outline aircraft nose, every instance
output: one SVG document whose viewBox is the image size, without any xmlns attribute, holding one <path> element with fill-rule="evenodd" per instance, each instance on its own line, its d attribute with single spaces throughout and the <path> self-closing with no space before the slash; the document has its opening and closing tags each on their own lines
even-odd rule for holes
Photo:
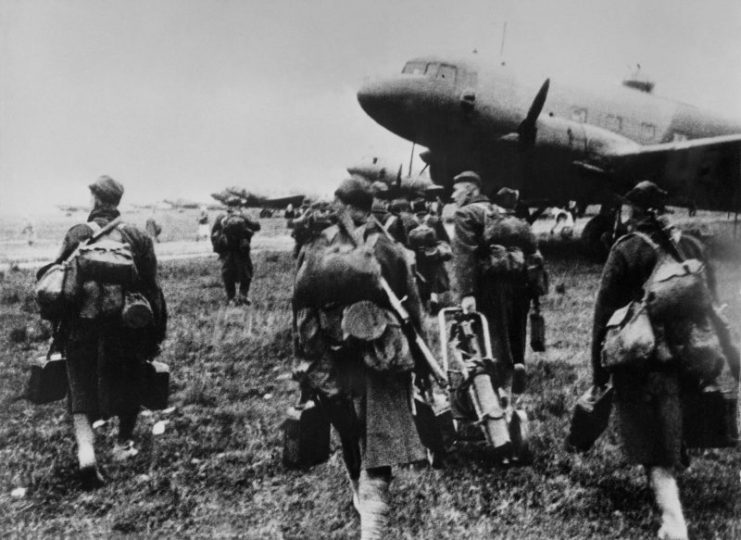
<svg viewBox="0 0 741 540">
<path fill-rule="evenodd" d="M 370 116 L 375 118 L 379 111 L 382 107 L 384 102 L 388 101 L 388 93 L 384 86 L 376 82 L 366 82 L 359 90 L 357 93 L 357 99 L 364 111 Z"/>
</svg>

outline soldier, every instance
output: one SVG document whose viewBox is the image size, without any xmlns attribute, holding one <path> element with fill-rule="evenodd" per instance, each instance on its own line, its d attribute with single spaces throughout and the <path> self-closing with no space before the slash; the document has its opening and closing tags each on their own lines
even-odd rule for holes
<svg viewBox="0 0 741 540">
<path fill-rule="evenodd" d="M 198 226 L 196 236 L 196 241 L 200 241 L 201 239 L 206 240 L 208 239 L 210 234 L 209 225 L 209 217 L 206 206 L 201 206 L 197 221 Z"/>
<path fill-rule="evenodd" d="M 127 291 L 141 293 L 147 299 L 153 311 L 153 324 L 137 329 L 124 327 L 120 318 L 102 319 L 84 318 L 80 312 L 71 313 L 56 324 L 55 343 L 65 352 L 69 387 L 68 402 L 73 419 L 80 474 L 84 487 L 91 489 L 102 485 L 104 481 L 97 467 L 91 421 L 116 415 L 119 419 L 119 435 L 113 450 L 114 460 L 125 460 L 137 454 L 132 438 L 143 393 L 143 381 L 145 362 L 152 359 L 159 351 L 159 345 L 165 337 L 167 315 L 165 303 L 157 278 L 157 263 L 151 238 L 144 232 L 131 224 L 120 224 L 107 234 L 108 238 L 129 244 L 133 257 L 137 276 Z M 59 263 L 71 255 L 82 242 L 88 240 L 98 230 L 121 215 L 117 208 L 124 190 L 122 185 L 108 176 L 102 176 L 89 186 L 94 206 L 86 223 L 73 226 L 66 234 L 60 253 L 54 263 Z M 39 270 L 38 278 L 45 272 L 46 268 Z"/>
<path fill-rule="evenodd" d="M 507 210 L 493 205 L 486 196 L 481 193 L 481 180 L 477 172 L 467 171 L 461 173 L 454 178 L 453 198 L 458 207 L 454 219 L 455 232 L 453 241 L 454 267 L 457 279 L 461 307 L 465 312 L 480 311 L 485 315 L 489 323 L 493 353 L 496 359 L 505 369 L 508 381 L 512 377 L 512 392 L 519 393 L 525 389 L 525 353 L 527 316 L 531 299 L 536 293 L 541 294 L 529 281 L 525 262 L 538 255 L 535 239 L 527 223 L 512 216 Z"/>
<path fill-rule="evenodd" d="M 383 538 L 389 506 L 388 493 L 392 466 L 424 459 L 425 453 L 416 430 L 410 404 L 413 362 L 407 341 L 389 307 L 387 297 L 378 289 L 379 279 L 373 269 L 383 276 L 399 298 L 406 298 L 406 305 L 417 328 L 421 328 L 421 307 L 412 276 L 401 247 L 379 231 L 377 221 L 369 221 L 373 196 L 366 182 L 353 178 L 343 181 L 335 193 L 339 224 L 327 228 L 301 251 L 293 301 L 295 318 L 294 323 L 299 355 L 309 362 L 302 376 L 302 385 L 311 389 L 327 412 L 331 423 L 339 433 L 353 494 L 353 503 L 361 518 L 361 539 Z M 337 258 L 339 253 L 347 254 L 347 258 Z"/>
<path fill-rule="evenodd" d="M 251 259 L 251 241 L 253 234 L 261 228 L 260 223 L 249 217 L 241 208 L 242 200 L 238 197 L 232 196 L 226 199 L 227 213 L 216 217 L 211 233 L 211 239 L 214 252 L 218 253 L 222 268 L 222 276 L 227 296 L 227 304 L 250 305 L 249 290 L 253 274 L 253 265 Z M 236 298 L 236 282 L 239 282 L 239 297 Z"/>
<path fill-rule="evenodd" d="M 675 475 L 688 464 L 683 432 L 683 415 L 688 414 L 683 406 L 699 392 L 697 383 L 688 379 L 680 370 L 676 359 L 667 359 L 661 363 L 649 361 L 639 367 L 616 367 L 610 372 L 601 365 L 601 353 L 609 319 L 617 309 L 642 298 L 644 284 L 667 249 L 669 236 L 661 227 L 667 227 L 654 217 L 663 212 L 667 194 L 651 181 L 641 181 L 625 195 L 633 215 L 628 224 L 632 233 L 621 237 L 613 246 L 604 267 L 595 307 L 591 356 L 594 386 L 602 393 L 611 376 L 615 392 L 614 399 L 623 446 L 629 461 L 644 466 L 662 516 L 662 524 L 658 534 L 660 538 L 687 539 L 687 529 L 681 506 Z M 682 235 L 677 243 L 675 237 L 671 243 L 687 258 L 699 259 L 705 263 L 707 284 L 711 294 L 715 297 L 715 279 L 701 243 L 690 235 Z"/>
<path fill-rule="evenodd" d="M 452 252 L 449 243 L 437 237 L 435 230 L 426 224 L 421 224 L 411 231 L 409 237 L 409 248 L 415 252 L 416 270 L 422 279 L 418 279 L 419 290 L 422 301 L 429 306 L 428 310 L 432 315 L 436 314 L 450 289 L 450 280 L 444 263 L 452 259 Z"/>
<path fill-rule="evenodd" d="M 152 214 L 146 221 L 145 225 L 145 229 L 154 242 L 159 243 L 159 236 L 162 232 L 162 228 L 157 222 L 155 218 L 155 211 L 153 208 Z"/>
</svg>

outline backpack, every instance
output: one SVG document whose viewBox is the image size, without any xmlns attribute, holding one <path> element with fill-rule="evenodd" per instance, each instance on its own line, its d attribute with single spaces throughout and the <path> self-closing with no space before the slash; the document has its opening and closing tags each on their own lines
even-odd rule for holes
<svg viewBox="0 0 741 540">
<path fill-rule="evenodd" d="M 245 216 L 238 213 L 228 214 L 222 222 L 222 229 L 224 233 L 230 241 L 239 241 L 246 237 L 251 237 L 252 235 Z"/>
<path fill-rule="evenodd" d="M 359 301 L 377 298 L 380 292 L 381 267 L 373 252 L 374 243 L 378 238 L 378 234 L 370 236 L 366 243 L 356 247 L 340 241 L 335 241 L 331 245 L 306 250 L 305 258 L 295 276 L 293 302 L 295 308 L 312 307 L 321 308 L 329 304 L 337 304 L 348 305 Z"/>
<path fill-rule="evenodd" d="M 485 276 L 497 276 L 526 277 L 527 264 L 525 254 L 533 254 L 537 249 L 537 241 L 528 224 L 515 216 L 502 214 L 492 207 L 485 215 L 484 223 L 482 252 L 486 254 L 482 262 L 482 269 Z"/>
<path fill-rule="evenodd" d="M 635 231 L 632 236 L 637 236 L 650 245 L 657 254 L 657 261 L 651 274 L 643 286 L 644 294 L 642 298 L 616 310 L 607 324 L 607 330 L 602 347 L 602 365 L 610 369 L 621 366 L 643 367 L 650 361 L 661 363 L 672 361 L 677 362 L 681 372 L 703 387 L 711 383 L 721 371 L 727 359 L 711 315 L 712 297 L 707 284 L 703 262 L 696 259 L 675 258 L 645 234 Z"/>
<path fill-rule="evenodd" d="M 132 273 L 135 269 L 130 251 L 127 246 L 122 245 L 118 242 L 107 245 L 113 249 L 120 248 L 115 256 L 109 258 L 109 253 L 104 246 L 100 246 L 95 250 L 86 249 L 112 230 L 121 222 L 117 218 L 101 229 L 95 222 L 87 223 L 93 233 L 92 237 L 84 241 L 64 260 L 50 266 L 40 277 L 35 287 L 35 298 L 40 310 L 41 317 L 48 320 L 59 320 L 72 313 L 79 308 L 83 284 L 86 280 L 97 279 L 105 272 L 97 263 L 104 262 L 112 263 L 118 269 L 120 276 L 133 277 Z M 80 257 L 81 252 L 85 253 L 82 267 L 80 263 Z M 123 265 L 119 264 L 122 260 L 118 258 L 117 254 L 122 254 Z"/>
</svg>

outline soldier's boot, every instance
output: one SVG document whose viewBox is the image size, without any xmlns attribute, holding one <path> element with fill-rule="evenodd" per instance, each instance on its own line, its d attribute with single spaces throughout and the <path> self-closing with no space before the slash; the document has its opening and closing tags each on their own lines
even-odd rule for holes
<svg viewBox="0 0 741 540">
<path fill-rule="evenodd" d="M 352 504 L 355 510 L 360 514 L 360 507 L 359 486 L 359 478 L 352 479 L 354 478 L 349 478 L 351 486 L 352 496 Z"/>
<path fill-rule="evenodd" d="M 377 540 L 385 538 L 388 521 L 389 503 L 389 486 L 391 477 L 390 472 L 381 472 L 371 469 L 371 471 L 363 470 L 360 477 L 359 486 L 359 509 L 361 529 L 361 540 Z"/>
<path fill-rule="evenodd" d="M 662 524 L 658 532 L 658 537 L 663 540 L 687 540 L 688 536 L 687 528 L 683 513 L 676 481 L 671 471 L 662 467 L 650 467 L 649 472 L 649 478 L 651 486 L 654 492 L 657 504 L 662 514 Z"/>
<path fill-rule="evenodd" d="M 73 421 L 75 436 L 77 444 L 77 449 L 80 479 L 84 489 L 94 489 L 100 487 L 106 483 L 98 470 L 94 447 L 94 434 L 87 414 L 73 414 Z"/>
</svg>

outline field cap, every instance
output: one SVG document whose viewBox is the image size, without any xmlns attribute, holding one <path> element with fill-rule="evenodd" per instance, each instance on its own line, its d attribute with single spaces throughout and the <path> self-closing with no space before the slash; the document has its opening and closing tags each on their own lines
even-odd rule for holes
<svg viewBox="0 0 741 540">
<path fill-rule="evenodd" d="M 460 173 L 453 178 L 453 184 L 461 182 L 470 182 L 474 184 L 481 189 L 482 185 L 482 181 L 480 176 L 476 172 L 468 170 L 470 171 L 464 171 Z"/>
<path fill-rule="evenodd" d="M 337 189 L 334 194 L 342 203 L 353 206 L 364 211 L 370 211 L 372 207 L 374 197 L 370 185 L 367 181 L 354 177 L 343 180 Z"/>
<path fill-rule="evenodd" d="M 645 180 L 639 182 L 630 190 L 625 194 L 625 198 L 632 204 L 644 209 L 655 209 L 663 212 L 668 198 L 668 193 L 660 188 L 652 181 Z"/>
<path fill-rule="evenodd" d="M 124 192 L 124 186 L 107 175 L 102 175 L 93 183 L 88 186 L 91 192 L 102 201 L 109 204 L 118 205 Z"/>
</svg>

